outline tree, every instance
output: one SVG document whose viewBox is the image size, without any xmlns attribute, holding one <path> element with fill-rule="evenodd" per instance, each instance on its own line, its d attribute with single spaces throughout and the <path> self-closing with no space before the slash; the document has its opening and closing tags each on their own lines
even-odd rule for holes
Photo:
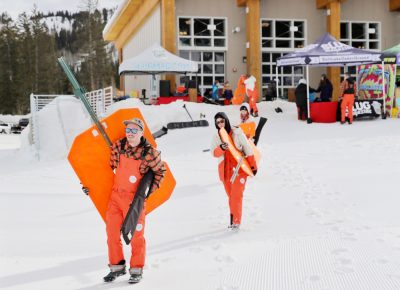
<svg viewBox="0 0 400 290">
<path fill-rule="evenodd" d="M 16 101 L 19 94 L 19 80 L 17 76 L 18 68 L 18 56 L 19 52 L 18 45 L 18 33 L 17 28 L 10 17 L 5 13 L 3 13 L 0 18 L 0 105 L 0 114 L 11 114 L 16 113 Z"/>
</svg>

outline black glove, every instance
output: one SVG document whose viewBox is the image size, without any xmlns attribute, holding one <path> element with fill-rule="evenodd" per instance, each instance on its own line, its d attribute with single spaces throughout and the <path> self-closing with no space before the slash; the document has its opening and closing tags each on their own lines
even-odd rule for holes
<svg viewBox="0 0 400 290">
<path fill-rule="evenodd" d="M 89 195 L 89 188 L 82 186 L 82 190 L 84 194 Z"/>
<path fill-rule="evenodd" d="M 225 142 L 221 144 L 220 147 L 221 149 L 225 151 L 225 149 L 226 151 L 229 147 L 228 143 L 225 143 Z"/>
<path fill-rule="evenodd" d="M 251 168 L 254 176 L 256 176 L 257 172 L 257 169 L 256 169 L 253 167 Z"/>
</svg>

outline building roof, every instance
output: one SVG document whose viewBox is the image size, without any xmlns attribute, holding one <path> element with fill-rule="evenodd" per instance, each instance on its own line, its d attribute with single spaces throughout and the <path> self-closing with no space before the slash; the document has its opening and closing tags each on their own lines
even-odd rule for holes
<svg viewBox="0 0 400 290">
<path fill-rule="evenodd" d="M 135 14 L 142 3 L 142 0 L 121 0 L 116 11 L 115 11 L 113 15 L 106 25 L 103 31 L 103 36 L 104 40 L 109 41 L 115 41 L 119 35 L 126 25 Z"/>
</svg>

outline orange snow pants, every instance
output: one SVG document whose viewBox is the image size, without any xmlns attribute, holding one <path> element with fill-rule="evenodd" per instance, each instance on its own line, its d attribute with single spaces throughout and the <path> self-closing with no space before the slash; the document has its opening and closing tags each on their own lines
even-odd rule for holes
<svg viewBox="0 0 400 290">
<path fill-rule="evenodd" d="M 242 209 L 243 193 L 244 192 L 247 178 L 247 176 L 240 168 L 238 174 L 235 179 L 233 183 L 229 182 L 233 174 L 236 163 L 230 153 L 225 154 L 225 158 L 226 162 L 224 167 L 225 167 L 224 181 L 223 182 L 225 189 L 229 202 L 230 213 L 232 217 L 232 224 L 241 224 L 242 213 Z"/>
<path fill-rule="evenodd" d="M 139 168 L 141 161 L 126 157 L 125 155 L 121 154 L 120 157 L 120 162 L 116 170 L 116 174 L 114 178 L 114 184 L 108 207 L 106 214 L 106 226 L 109 262 L 110 265 L 116 265 L 122 260 L 124 260 L 123 249 L 121 241 L 121 228 L 141 179 L 142 177 Z M 131 241 L 131 245 L 132 253 L 130 261 L 130 268 L 143 268 L 145 261 L 146 244 L 144 236 L 145 220 L 145 205 L 144 207 L 138 221 L 135 233 Z"/>
<path fill-rule="evenodd" d="M 354 95 L 352 94 L 344 94 L 343 97 L 341 105 L 341 121 L 343 122 L 345 121 L 346 113 L 346 107 L 348 110 L 348 117 L 350 122 L 353 122 L 353 111 L 354 99 Z"/>
<path fill-rule="evenodd" d="M 255 113 L 258 112 L 258 109 L 256 104 L 258 99 L 258 92 L 256 88 L 253 89 L 255 90 L 247 90 L 248 100 L 249 98 L 249 104 L 251 111 Z"/>
</svg>

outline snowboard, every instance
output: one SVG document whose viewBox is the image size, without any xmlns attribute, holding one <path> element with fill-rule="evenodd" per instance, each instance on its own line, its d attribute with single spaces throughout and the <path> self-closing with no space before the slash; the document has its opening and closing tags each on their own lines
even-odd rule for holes
<svg viewBox="0 0 400 290">
<path fill-rule="evenodd" d="M 83 186 L 89 188 L 89 196 L 94 204 L 104 221 L 113 184 L 114 174 L 109 164 L 110 159 L 111 149 L 102 136 L 96 126 L 92 126 L 75 138 L 67 158 Z M 144 136 L 155 149 L 157 145 L 139 109 L 135 108 L 133 109 L 121 109 L 104 119 L 100 121 L 111 141 L 114 142 L 121 138 L 125 137 L 125 127 L 122 121 L 134 118 L 139 118 L 144 121 L 145 125 Z M 176 184 L 175 179 L 170 170 L 167 163 L 164 162 L 167 168 L 165 176 L 161 183 L 159 188 L 153 192 L 146 202 L 146 215 L 158 207 L 170 197 Z"/>
<path fill-rule="evenodd" d="M 208 127 L 209 125 L 208 121 L 206 120 L 199 120 L 197 121 L 178 122 L 172 122 L 167 124 L 167 129 L 178 129 L 194 127 Z"/>
<path fill-rule="evenodd" d="M 261 134 L 261 132 L 264 126 L 267 121 L 267 118 L 261 117 L 260 118 L 259 122 L 255 131 L 254 142 L 255 145 L 257 145 Z"/>
<path fill-rule="evenodd" d="M 237 163 L 241 162 L 240 168 L 249 176 L 254 176 L 254 175 L 248 162 L 244 156 L 242 152 L 241 152 L 236 148 L 232 139 L 225 129 L 226 128 L 221 128 L 219 131 L 219 135 L 222 141 L 229 144 L 229 149 L 228 149 L 236 161 Z M 254 150 L 255 146 L 252 146 Z"/>
<path fill-rule="evenodd" d="M 129 245 L 134 235 L 139 218 L 143 210 L 144 204 L 146 197 L 146 193 L 150 189 L 154 174 L 150 169 L 142 178 L 138 186 L 137 190 L 133 199 L 121 228 L 121 233 L 124 240 L 127 245 Z"/>
<path fill-rule="evenodd" d="M 153 138 L 156 139 L 161 137 L 167 134 L 168 132 L 168 128 L 164 126 L 161 129 L 153 133 L 152 134 Z"/>
<path fill-rule="evenodd" d="M 232 104 L 235 105 L 239 105 L 243 103 L 245 99 L 246 95 L 246 87 L 244 83 L 244 81 L 246 78 L 245 76 L 241 76 L 238 81 L 237 85 L 237 89 L 234 91 L 234 95 L 232 99 Z"/>
<path fill-rule="evenodd" d="M 205 103 L 217 105 L 221 105 L 222 107 L 222 104 L 210 98 L 204 96 L 203 98 L 203 102 Z"/>
<path fill-rule="evenodd" d="M 256 126 L 255 122 L 250 122 L 246 123 L 243 123 L 239 124 L 239 126 L 242 130 L 244 134 L 245 134 L 247 138 L 253 138 L 255 136 Z"/>
</svg>

